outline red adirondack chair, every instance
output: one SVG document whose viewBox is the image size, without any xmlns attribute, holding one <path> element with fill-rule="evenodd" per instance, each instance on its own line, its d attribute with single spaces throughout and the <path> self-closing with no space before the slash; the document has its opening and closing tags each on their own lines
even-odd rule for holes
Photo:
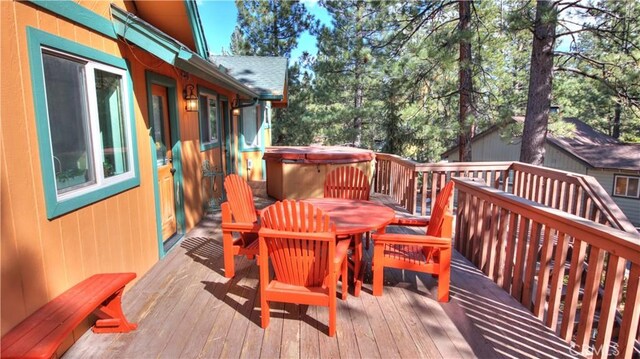
<svg viewBox="0 0 640 359">
<path fill-rule="evenodd" d="M 370 190 L 369 180 L 363 171 L 355 167 L 343 166 L 335 169 L 326 175 L 324 185 L 324 198 L 331 198 L 354 199 L 363 200 L 369 200 Z"/>
<path fill-rule="evenodd" d="M 326 175 L 324 185 L 324 198 L 336 198 L 362 200 L 369 200 L 370 194 L 370 185 L 369 180 L 365 173 L 357 167 L 346 166 L 342 166 L 334 169 Z M 365 246 L 368 251 L 369 248 L 369 234 L 367 232 Z M 354 239 L 359 241 L 359 238 Z"/>
<path fill-rule="evenodd" d="M 337 281 L 342 275 L 342 299 L 345 300 L 348 291 L 347 264 L 346 256 L 350 240 L 336 241 L 335 226 L 329 221 L 329 217 L 308 203 L 284 200 L 266 208 L 261 215 L 261 226 L 259 243 L 260 289 L 262 320 L 262 327 L 267 328 L 270 320 L 270 309 L 269 305 L 271 301 L 324 306 L 329 306 L 329 336 L 334 336 L 336 328 L 336 303 Z M 269 259 L 273 267 L 275 276 L 272 280 L 269 275 Z"/>
<path fill-rule="evenodd" d="M 438 276 L 438 301 L 447 303 L 449 295 L 451 257 L 452 225 L 453 217 L 450 212 L 450 205 L 455 184 L 451 180 L 438 194 L 432 214 L 428 221 L 396 219 L 391 225 L 398 225 L 427 226 L 425 235 L 398 234 L 392 233 L 373 234 L 374 245 L 373 266 L 373 295 L 378 296 L 382 295 L 384 268 L 388 267 L 430 273 Z"/>
<path fill-rule="evenodd" d="M 235 174 L 229 174 L 224 181 L 224 186 L 227 196 L 227 201 L 221 204 L 222 213 L 223 253 L 225 272 L 225 277 L 230 278 L 235 275 L 234 256 L 239 255 L 243 255 L 252 260 L 258 253 L 258 249 L 259 211 L 255 208 L 252 191 L 247 182 L 241 177 Z M 237 232 L 240 236 L 233 236 Z"/>
</svg>

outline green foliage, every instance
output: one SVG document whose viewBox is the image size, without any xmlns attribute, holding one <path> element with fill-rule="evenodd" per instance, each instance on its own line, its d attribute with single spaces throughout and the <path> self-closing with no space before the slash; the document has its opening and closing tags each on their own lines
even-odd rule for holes
<svg viewBox="0 0 640 359">
<path fill-rule="evenodd" d="M 274 143 L 279 145 L 326 144 L 351 144 L 397 154 L 421 161 L 435 161 L 447 149 L 455 145 L 459 131 L 459 44 L 462 39 L 472 42 L 472 61 L 461 65 L 470 68 L 473 75 L 474 114 L 470 120 L 475 121 L 478 133 L 490 126 L 511 122 L 511 117 L 525 115 L 530 68 L 532 32 L 537 3 L 528 0 L 473 2 L 470 30 L 459 31 L 458 3 L 441 0 L 401 2 L 393 1 L 320 1 L 332 18 L 331 26 L 318 26 L 306 12 L 300 3 L 265 1 L 238 2 L 239 22 L 233 37 L 233 53 L 287 56 L 295 45 L 301 29 L 310 29 L 317 38 L 319 51 L 316 57 L 307 56 L 300 62 L 292 62 L 289 71 L 289 108 L 277 110 L 274 122 Z M 615 117 L 620 118 L 621 141 L 640 141 L 640 38 L 640 3 L 632 0 L 618 1 L 585 1 L 563 7 L 558 19 L 554 13 L 542 14 L 542 21 L 557 21 L 559 38 L 569 38 L 571 49 L 565 52 L 568 41 L 556 41 L 552 103 L 561 107 L 560 115 L 551 117 L 550 130 L 556 134 L 570 134 L 559 117 L 578 117 L 602 132 L 611 134 Z M 273 25 L 283 18 L 281 33 L 293 34 L 288 41 L 275 41 Z M 516 124 L 502 131 L 507 140 L 522 136 L 522 124 Z M 588 24 L 577 30 L 569 21 Z"/>
<path fill-rule="evenodd" d="M 296 47 L 301 33 L 314 27 L 316 24 L 304 5 L 298 1 L 260 0 L 236 0 L 236 6 L 238 10 L 238 23 L 232 37 L 232 44 L 231 49 L 234 55 L 280 56 L 290 57 L 291 51 Z"/>
</svg>

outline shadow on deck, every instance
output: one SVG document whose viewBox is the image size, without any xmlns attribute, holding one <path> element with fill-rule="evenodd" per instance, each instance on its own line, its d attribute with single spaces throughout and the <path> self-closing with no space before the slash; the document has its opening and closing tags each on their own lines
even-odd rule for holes
<svg viewBox="0 0 640 359">
<path fill-rule="evenodd" d="M 378 297 L 371 296 L 372 273 L 369 265 L 360 297 L 349 296 L 346 302 L 338 300 L 338 317 L 337 334 L 333 339 L 327 336 L 328 308 L 273 303 L 271 325 L 266 330 L 260 329 L 260 309 L 258 289 L 258 267 L 251 261 L 236 257 L 236 278 L 229 280 L 224 277 L 219 213 L 208 216 L 126 293 L 123 302 L 124 311 L 130 320 L 139 324 L 138 330 L 127 334 L 95 334 L 88 330 L 63 357 L 148 358 L 152 357 L 175 358 L 285 357 L 300 358 L 331 357 L 353 358 L 357 357 L 378 358 L 404 357 L 483 358 L 518 357 L 559 358 L 572 356 L 569 346 L 557 337 L 519 303 L 495 284 L 458 253 L 454 253 L 450 303 L 439 303 L 434 299 L 437 292 L 437 281 L 428 275 L 385 268 L 384 296 Z M 366 261 L 371 262 L 371 251 Z"/>
</svg>

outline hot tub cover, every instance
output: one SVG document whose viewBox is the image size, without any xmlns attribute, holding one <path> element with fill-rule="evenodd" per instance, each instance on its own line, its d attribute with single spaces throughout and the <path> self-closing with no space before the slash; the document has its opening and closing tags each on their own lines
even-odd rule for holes
<svg viewBox="0 0 640 359">
<path fill-rule="evenodd" d="M 349 147 L 335 146 L 280 146 L 276 147 L 267 147 L 264 154 L 263 159 L 267 161 L 286 162 L 311 163 L 353 163 L 371 161 L 375 158 L 373 151 L 362 149 Z"/>
</svg>

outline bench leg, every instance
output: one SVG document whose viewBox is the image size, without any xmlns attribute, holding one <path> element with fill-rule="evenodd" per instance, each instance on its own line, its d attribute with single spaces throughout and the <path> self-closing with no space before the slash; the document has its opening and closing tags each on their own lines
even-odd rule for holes
<svg viewBox="0 0 640 359">
<path fill-rule="evenodd" d="M 122 294 L 124 287 L 120 289 L 98 307 L 93 313 L 99 318 L 96 322 L 95 326 L 92 329 L 94 333 L 125 333 L 137 329 L 137 324 L 131 323 L 127 321 L 122 310 L 121 303 Z"/>
</svg>

